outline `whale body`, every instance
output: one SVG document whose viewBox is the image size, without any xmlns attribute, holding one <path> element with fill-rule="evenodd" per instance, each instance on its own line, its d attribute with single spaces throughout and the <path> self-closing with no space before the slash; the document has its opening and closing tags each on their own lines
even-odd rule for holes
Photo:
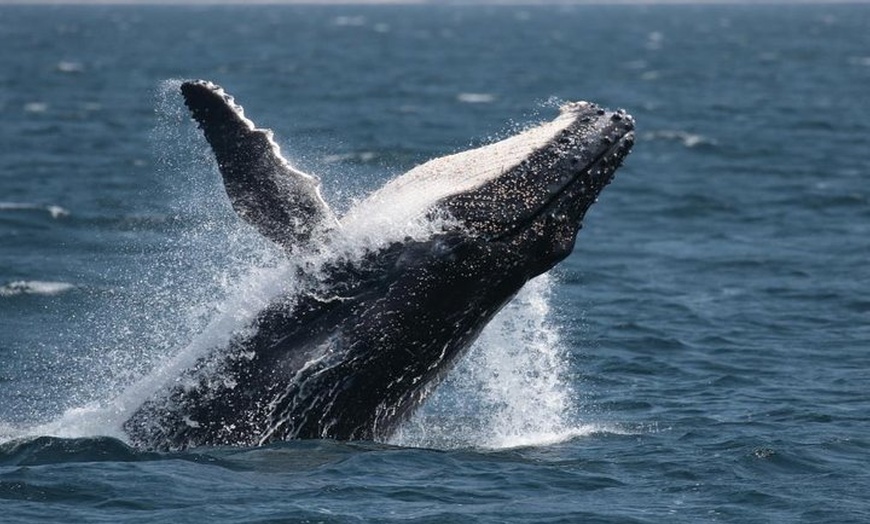
<svg viewBox="0 0 870 524">
<path fill-rule="evenodd" d="M 437 225 L 426 236 L 404 237 L 350 256 L 335 256 L 323 263 L 314 279 L 300 266 L 294 291 L 279 295 L 253 319 L 249 327 L 233 337 L 227 347 L 216 348 L 176 381 L 152 395 L 122 426 L 132 445 L 149 449 L 181 449 L 198 446 L 259 445 L 284 439 L 327 438 L 342 440 L 385 440 L 409 417 L 472 344 L 486 324 L 531 279 L 547 271 L 571 253 L 585 214 L 633 146 L 634 120 L 623 111 L 608 111 L 586 101 L 565 104 L 556 118 L 494 144 L 431 160 L 392 180 L 338 218 L 320 195 L 318 178 L 299 171 L 284 159 L 270 132 L 256 127 L 223 88 L 202 80 L 182 84 L 183 99 L 213 150 L 228 196 L 236 213 L 293 258 L 321 250 L 365 221 L 375 221 L 388 208 L 409 220 L 425 220 Z"/>
</svg>

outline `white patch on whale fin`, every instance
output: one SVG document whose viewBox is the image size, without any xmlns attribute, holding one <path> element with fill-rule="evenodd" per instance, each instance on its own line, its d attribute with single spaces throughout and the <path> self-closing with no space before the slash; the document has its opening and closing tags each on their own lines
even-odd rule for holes
<svg viewBox="0 0 870 524">
<path fill-rule="evenodd" d="M 186 104 L 205 135 L 216 157 L 226 191 L 236 212 L 266 237 L 288 250 L 305 243 L 318 234 L 338 227 L 338 222 L 321 195 L 319 179 L 295 169 L 281 154 L 279 146 L 274 141 L 270 130 L 257 128 L 252 121 L 246 118 L 242 109 L 222 88 L 210 82 L 198 80 L 182 83 L 181 90 Z"/>
</svg>

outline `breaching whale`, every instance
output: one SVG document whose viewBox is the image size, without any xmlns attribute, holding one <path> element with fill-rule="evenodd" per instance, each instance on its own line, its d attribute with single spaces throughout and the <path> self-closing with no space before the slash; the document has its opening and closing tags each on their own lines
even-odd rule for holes
<svg viewBox="0 0 870 524">
<path fill-rule="evenodd" d="M 295 169 L 282 157 L 270 131 L 257 128 L 225 90 L 207 81 L 190 81 L 180 86 L 184 101 L 212 149 L 230 202 L 238 215 L 294 258 L 323 248 L 341 236 L 349 224 L 364 221 L 385 207 L 400 206 L 410 219 L 427 219 L 440 224 L 427 236 L 401 238 L 353 256 L 334 256 L 309 280 L 301 267 L 298 286 L 273 300 L 227 347 L 216 348 L 176 381 L 152 395 L 122 426 L 132 445 L 150 449 L 182 449 L 196 446 L 255 445 L 295 438 L 386 439 L 417 408 L 463 354 L 494 315 L 532 278 L 545 272 L 571 253 L 584 215 L 634 145 L 634 121 L 625 111 L 610 112 L 588 102 L 565 103 L 555 119 L 491 145 L 431 160 L 390 181 L 338 219 L 320 195 L 318 179 Z"/>
</svg>

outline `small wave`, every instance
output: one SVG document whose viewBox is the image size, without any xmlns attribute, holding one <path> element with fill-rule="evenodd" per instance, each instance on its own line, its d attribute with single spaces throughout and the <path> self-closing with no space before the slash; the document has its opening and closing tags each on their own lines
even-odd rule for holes
<svg viewBox="0 0 870 524">
<path fill-rule="evenodd" d="M 149 456 L 135 450 L 119 440 L 109 437 L 68 439 L 44 436 L 39 437 L 21 438 L 0 443 L 0 465 L 4 466 L 17 465 L 37 465 L 65 463 L 108 461 L 133 461 Z"/>
<path fill-rule="evenodd" d="M 645 46 L 649 50 L 653 50 L 653 51 L 662 49 L 665 40 L 665 36 L 662 32 L 658 31 L 653 31 L 648 34 L 647 39 Z"/>
<path fill-rule="evenodd" d="M 682 143 L 685 147 L 690 148 L 707 145 L 713 146 L 718 145 L 716 141 L 702 135 L 680 130 L 660 130 L 646 133 L 641 137 L 645 140 L 659 140 L 676 141 Z"/>
<path fill-rule="evenodd" d="M 404 426 L 387 444 L 400 447 L 449 450 L 456 449 L 506 450 L 552 446 L 579 439 L 612 435 L 636 435 L 659 432 L 658 430 L 644 427 L 630 428 L 615 424 L 592 423 L 549 428 L 537 428 L 533 430 L 526 428 L 513 428 L 521 430 L 491 435 L 484 435 L 498 428 L 474 428 L 475 421 L 468 420 L 461 428 L 452 422 L 430 418 L 416 420 L 418 427 Z"/>
<path fill-rule="evenodd" d="M 367 22 L 366 18 L 362 16 L 340 15 L 335 17 L 332 21 L 332 25 L 340 27 L 360 27 L 365 26 Z"/>
<path fill-rule="evenodd" d="M 23 106 L 23 110 L 28 113 L 46 113 L 49 107 L 48 103 L 43 102 L 39 101 L 35 101 L 27 103 Z"/>
<path fill-rule="evenodd" d="M 60 206 L 54 205 L 46 205 L 31 203 L 7 202 L 0 202 L 0 211 L 13 211 L 30 210 L 45 211 L 49 213 L 53 219 L 57 219 L 63 217 L 69 216 L 70 212 L 66 209 Z"/>
<path fill-rule="evenodd" d="M 661 76 L 661 72 L 654 70 L 644 71 L 641 75 L 641 79 L 645 81 L 653 81 L 658 80 Z"/>
<path fill-rule="evenodd" d="M 364 151 L 358 152 L 326 155 L 323 159 L 324 162 L 329 164 L 344 163 L 369 163 L 376 159 L 378 155 L 374 152 L 368 151 Z"/>
<path fill-rule="evenodd" d="M 56 295 L 73 289 L 75 286 L 71 284 L 63 282 L 41 281 L 14 281 L 0 286 L 0 297 L 8 297 L 22 295 L 34 295 L 47 296 Z"/>
<path fill-rule="evenodd" d="M 81 62 L 71 61 L 61 61 L 56 64 L 56 70 L 59 72 L 69 74 L 81 73 L 84 71 L 84 67 Z"/>
<path fill-rule="evenodd" d="M 501 437 L 488 443 L 488 447 L 495 449 L 510 449 L 530 447 L 537 447 L 554 445 L 580 438 L 603 433 L 613 433 L 612 429 L 593 424 L 569 428 L 554 431 L 534 432 L 525 434 L 507 435 Z"/>
<path fill-rule="evenodd" d="M 497 450 L 522 448 L 551 446 L 578 439 L 592 437 L 621 436 L 628 436 L 658 433 L 662 431 L 657 422 L 645 424 L 593 423 L 568 426 L 549 431 L 542 431 L 511 435 L 503 435 L 488 442 L 486 447 Z"/>
<path fill-rule="evenodd" d="M 457 95 L 457 100 L 462 103 L 477 104 L 491 103 L 496 99 L 495 95 L 487 93 L 461 93 Z"/>
</svg>

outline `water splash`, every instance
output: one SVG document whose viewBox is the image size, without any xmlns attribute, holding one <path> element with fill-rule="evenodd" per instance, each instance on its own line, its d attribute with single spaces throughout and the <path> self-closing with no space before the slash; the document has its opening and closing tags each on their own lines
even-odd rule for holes
<svg viewBox="0 0 870 524">
<path fill-rule="evenodd" d="M 47 386 L 56 404 L 21 415 L 25 428 L 6 427 L 2 432 L 5 439 L 39 435 L 51 435 L 71 438 L 104 435 L 122 437 L 120 425 L 149 396 L 213 348 L 224 345 L 234 333 L 244 329 L 274 294 L 284 291 L 293 280 L 282 277 L 288 266 L 280 251 L 237 219 L 230 206 L 209 152 L 189 118 L 178 93 L 179 81 L 166 81 L 156 93 L 156 125 L 151 134 L 159 172 L 154 185 L 143 200 L 158 203 L 152 213 L 164 220 L 142 221 L 137 242 L 123 248 L 129 251 L 110 289 L 84 289 L 102 304 L 83 315 L 78 332 L 69 334 L 65 343 L 76 347 L 75 355 L 58 347 L 47 358 L 58 360 L 52 366 L 64 370 L 56 385 Z"/>
<path fill-rule="evenodd" d="M 502 448 L 553 443 L 592 432 L 594 428 L 572 426 L 569 415 L 575 393 L 564 379 L 568 369 L 564 346 L 551 310 L 551 296 L 555 287 L 554 278 L 545 274 L 529 282 L 513 300 L 487 326 L 469 353 L 421 409 L 391 440 L 392 444 L 419 447 L 446 448 L 469 447 Z"/>
</svg>

